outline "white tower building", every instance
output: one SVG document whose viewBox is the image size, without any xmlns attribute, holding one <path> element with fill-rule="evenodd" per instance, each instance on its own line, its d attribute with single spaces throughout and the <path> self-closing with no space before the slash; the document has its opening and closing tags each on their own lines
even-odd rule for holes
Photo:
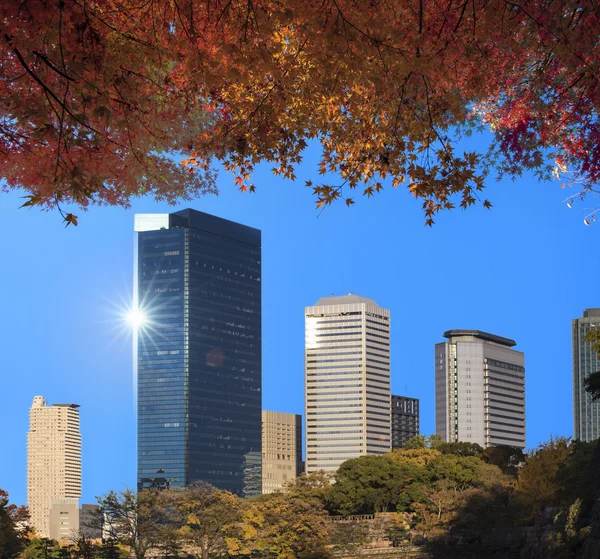
<svg viewBox="0 0 600 559">
<path fill-rule="evenodd" d="M 81 495 L 81 440 L 78 404 L 56 404 L 49 407 L 43 396 L 35 396 L 30 411 L 30 427 L 27 440 L 28 446 L 27 500 L 32 525 L 40 537 L 56 537 L 50 531 L 50 507 L 60 499 L 79 499 Z"/>
<path fill-rule="evenodd" d="M 391 451 L 390 366 L 390 312 L 378 306 L 373 300 L 351 294 L 347 296 L 333 296 L 320 299 L 315 306 L 305 308 L 305 400 L 306 434 L 306 472 L 320 471 L 335 472 L 342 462 L 365 454 L 382 454 Z"/>
<path fill-rule="evenodd" d="M 511 348 L 517 344 L 514 340 L 475 330 L 450 330 L 443 334 L 449 341 L 436 344 L 435 349 L 436 415 L 436 431 L 444 441 L 477 443 L 483 447 L 496 446 L 509 446 L 525 448 L 525 381 L 524 354 Z"/>
</svg>

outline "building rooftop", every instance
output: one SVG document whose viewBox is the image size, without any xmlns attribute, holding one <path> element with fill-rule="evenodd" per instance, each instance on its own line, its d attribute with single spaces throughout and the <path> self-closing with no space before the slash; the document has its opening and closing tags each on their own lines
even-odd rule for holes
<svg viewBox="0 0 600 559">
<path fill-rule="evenodd" d="M 472 337 L 486 341 L 488 341 L 509 347 L 517 346 L 516 341 L 489 333 L 477 330 L 456 329 L 444 332 L 443 336 L 449 339 L 463 337 Z"/>
<path fill-rule="evenodd" d="M 164 229 L 185 228 L 197 229 L 205 232 L 256 246 L 261 246 L 261 231 L 257 229 L 203 212 L 189 208 L 168 214 L 134 214 L 134 231 L 139 233 Z"/>
<path fill-rule="evenodd" d="M 600 308 L 589 308 L 584 310 L 583 317 L 585 318 L 600 317 Z"/>
<path fill-rule="evenodd" d="M 351 293 L 345 296 L 336 296 L 324 297 L 318 300 L 314 306 L 340 305 L 357 304 L 361 304 L 378 305 L 374 300 L 364 297 L 353 294 L 355 293 Z"/>
<path fill-rule="evenodd" d="M 75 408 L 75 409 L 80 407 L 80 405 L 76 404 L 53 404 L 54 407 L 66 407 Z"/>
</svg>

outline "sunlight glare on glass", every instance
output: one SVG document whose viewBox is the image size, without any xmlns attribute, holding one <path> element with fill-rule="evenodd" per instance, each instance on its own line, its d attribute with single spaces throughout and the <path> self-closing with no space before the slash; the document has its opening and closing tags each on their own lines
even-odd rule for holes
<svg viewBox="0 0 600 559">
<path fill-rule="evenodd" d="M 133 327 L 138 328 L 144 324 L 145 320 L 145 316 L 143 312 L 139 309 L 132 309 L 127 315 L 127 320 Z"/>
</svg>

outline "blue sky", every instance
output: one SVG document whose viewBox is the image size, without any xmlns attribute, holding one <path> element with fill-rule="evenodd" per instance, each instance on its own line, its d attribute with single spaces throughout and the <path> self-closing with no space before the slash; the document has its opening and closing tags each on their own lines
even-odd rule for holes
<svg viewBox="0 0 600 559">
<path fill-rule="evenodd" d="M 322 296 L 352 292 L 372 298 L 392 312 L 392 392 L 420 398 L 422 433 L 435 431 L 433 349 L 445 330 L 456 328 L 480 329 L 515 339 L 526 360 L 527 441 L 530 448 L 554 435 L 572 435 L 571 365 L 571 320 L 588 307 L 600 306 L 598 244 L 600 225 L 583 226 L 585 201 L 569 211 L 561 202 L 569 193 L 556 184 L 544 184 L 532 179 L 490 184 L 486 194 L 495 206 L 491 211 L 479 207 L 440 214 L 433 228 L 424 227 L 420 205 L 404 190 L 389 189 L 369 200 L 359 198 L 351 209 L 340 204 L 317 213 L 311 191 L 301 185 L 315 169 L 305 164 L 295 185 L 272 176 L 266 168 L 256 174 L 257 193 L 241 194 L 223 174 L 220 196 L 205 197 L 176 208 L 190 207 L 262 229 L 263 248 L 263 408 L 303 413 L 303 310 Z M 135 201 L 131 209 L 95 208 L 80 214 L 80 226 L 65 229 L 58 214 L 17 208 L 22 202 L 18 194 L 0 195 L 0 235 L 2 251 L 0 346 L 1 393 L 5 420 L 0 432 L 0 487 L 8 490 L 14 503 L 26 502 L 26 441 L 28 410 L 34 395 L 43 395 L 52 403 L 80 403 L 83 444 L 83 502 L 94 502 L 95 495 L 135 484 L 135 435 L 130 334 L 121 317 L 129 304 L 132 286 L 133 216 L 137 212 L 166 212 L 174 209 L 148 200 Z"/>
</svg>

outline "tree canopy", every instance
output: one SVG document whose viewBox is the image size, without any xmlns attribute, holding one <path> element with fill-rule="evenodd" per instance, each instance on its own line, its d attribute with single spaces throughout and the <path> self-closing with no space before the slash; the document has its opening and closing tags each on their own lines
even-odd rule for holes
<svg viewBox="0 0 600 559">
<path fill-rule="evenodd" d="M 584 380 L 584 389 L 590 394 L 592 401 L 596 401 L 600 400 L 600 369 L 599 371 L 595 371 L 588 375 Z M 584 341 L 592 344 L 591 348 L 597 355 L 600 361 L 600 329 L 596 328 L 592 328 L 585 336 Z"/>
<path fill-rule="evenodd" d="M 6 189 L 22 187 L 29 193 L 26 205 L 54 206 L 72 202 L 86 208 L 90 203 L 127 205 L 131 197 L 146 194 L 169 201 L 215 191 L 215 163 L 232 172 L 241 190 L 253 190 L 252 171 L 258 163 L 268 163 L 276 174 L 292 179 L 310 141 L 320 144 L 319 180 L 308 181 L 320 206 L 343 198 L 350 206 L 356 193 L 371 196 L 388 184 L 407 187 L 422 203 L 428 224 L 439 210 L 483 202 L 480 193 L 489 174 L 517 176 L 528 169 L 545 179 L 564 176 L 580 185 L 579 197 L 594 189 L 600 176 L 599 108 L 600 8 L 595 2 L 568 0 L 454 0 L 382 1 L 344 0 L 195 0 L 134 2 L 130 0 L 27 0 L 1 3 L 0 74 L 0 174 Z M 461 153 L 460 139 L 480 129 L 490 129 L 494 137 L 490 147 Z M 73 214 L 66 214 L 67 223 L 77 223 Z M 182 154 L 183 165 L 172 158 Z"/>
<path fill-rule="evenodd" d="M 17 506 L 9 503 L 9 497 L 6 491 L 0 489 L 0 559 L 12 559 L 16 557 L 23 548 L 27 539 L 28 531 L 25 526 L 29 517 L 26 507 L 17 507 Z"/>
</svg>

